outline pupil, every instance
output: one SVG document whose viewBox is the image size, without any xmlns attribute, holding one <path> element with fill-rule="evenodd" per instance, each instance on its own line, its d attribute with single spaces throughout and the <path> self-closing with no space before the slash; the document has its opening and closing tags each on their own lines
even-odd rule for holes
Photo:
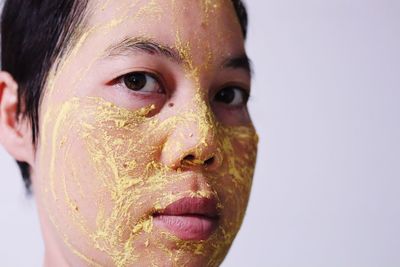
<svg viewBox="0 0 400 267">
<path fill-rule="evenodd" d="M 235 96 L 235 94 L 234 90 L 228 89 L 222 89 L 216 96 L 216 100 L 220 102 L 229 103 L 230 103 L 234 100 Z"/>
<path fill-rule="evenodd" d="M 124 78 L 124 81 L 127 87 L 132 90 L 139 90 L 145 87 L 147 81 L 146 76 L 145 74 L 141 73 L 136 73 L 128 75 L 127 74 Z"/>
</svg>

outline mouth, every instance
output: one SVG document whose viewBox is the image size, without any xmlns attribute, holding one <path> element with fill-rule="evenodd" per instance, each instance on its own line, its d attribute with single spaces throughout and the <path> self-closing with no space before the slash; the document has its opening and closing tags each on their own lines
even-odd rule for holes
<svg viewBox="0 0 400 267">
<path fill-rule="evenodd" d="M 219 218 L 217 207 L 217 202 L 215 199 L 203 198 L 197 198 L 185 197 L 169 205 L 163 210 L 153 214 L 153 219 L 154 225 L 170 232 L 182 240 L 204 240 L 208 239 L 218 226 Z"/>
</svg>

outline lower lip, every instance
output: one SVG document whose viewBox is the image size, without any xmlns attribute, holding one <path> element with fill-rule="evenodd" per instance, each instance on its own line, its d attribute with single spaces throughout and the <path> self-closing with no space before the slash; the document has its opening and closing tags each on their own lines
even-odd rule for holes
<svg viewBox="0 0 400 267">
<path fill-rule="evenodd" d="M 180 216 L 182 215 L 158 215 L 154 217 L 154 224 L 169 231 L 173 234 L 179 238 L 183 240 L 204 240 L 208 239 L 215 230 L 218 224 L 218 220 L 202 216 L 188 215 Z"/>
</svg>

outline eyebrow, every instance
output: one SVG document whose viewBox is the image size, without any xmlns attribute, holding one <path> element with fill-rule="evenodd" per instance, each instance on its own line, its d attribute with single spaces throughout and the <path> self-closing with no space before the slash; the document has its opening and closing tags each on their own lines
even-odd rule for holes
<svg viewBox="0 0 400 267">
<path fill-rule="evenodd" d="M 141 37 L 132 37 L 130 38 L 126 38 L 119 42 L 115 44 L 113 44 L 105 50 L 104 58 L 123 56 L 126 56 L 132 53 L 139 52 L 146 53 L 152 55 L 160 55 L 170 60 L 179 64 L 184 64 L 185 61 L 182 57 L 177 49 L 164 45 L 149 38 Z M 248 73 L 251 78 L 252 74 L 252 65 L 251 61 L 245 53 L 238 56 L 231 57 L 224 60 L 221 66 L 222 69 L 242 69 Z"/>
<path fill-rule="evenodd" d="M 106 58 L 109 57 L 126 56 L 133 52 L 143 52 L 152 55 L 160 55 L 165 57 L 168 59 L 181 64 L 184 61 L 177 50 L 161 44 L 153 40 L 148 38 L 138 37 L 134 37 L 132 38 L 127 38 L 117 43 L 112 45 L 106 49 L 105 56 Z"/>
<path fill-rule="evenodd" d="M 242 69 L 244 69 L 249 75 L 251 77 L 253 73 L 252 63 L 251 61 L 246 54 L 243 54 L 237 57 L 229 58 L 223 62 L 222 68 Z"/>
</svg>

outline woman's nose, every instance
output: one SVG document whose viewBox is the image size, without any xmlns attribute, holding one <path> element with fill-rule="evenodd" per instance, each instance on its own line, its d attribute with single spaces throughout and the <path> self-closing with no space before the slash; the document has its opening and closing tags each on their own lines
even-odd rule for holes
<svg viewBox="0 0 400 267">
<path fill-rule="evenodd" d="M 221 143 L 219 140 L 217 132 L 217 126 L 214 119 L 207 119 L 205 116 L 198 115 L 196 116 L 190 116 L 183 120 L 177 120 L 178 122 L 174 125 L 174 129 L 165 142 L 161 154 L 161 162 L 169 167 L 173 169 L 204 168 L 208 170 L 214 170 L 219 168 L 222 163 Z"/>
<path fill-rule="evenodd" d="M 208 170 L 215 170 L 221 165 L 222 159 L 220 151 L 218 147 L 214 148 L 212 146 L 214 145 L 209 145 L 208 148 L 211 148 L 208 151 L 204 152 L 204 150 L 198 148 L 193 152 L 187 152 L 182 155 L 184 155 L 181 160 L 179 156 L 176 161 L 174 161 L 173 167 L 175 168 L 186 169 L 202 167 Z"/>
</svg>

